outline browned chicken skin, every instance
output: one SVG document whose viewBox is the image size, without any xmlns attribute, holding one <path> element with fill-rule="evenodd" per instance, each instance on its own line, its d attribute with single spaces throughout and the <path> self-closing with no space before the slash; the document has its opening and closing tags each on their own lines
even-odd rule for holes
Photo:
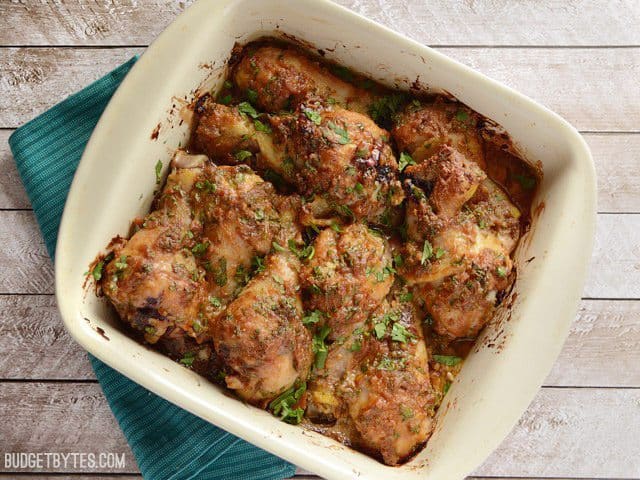
<svg viewBox="0 0 640 480">
<path fill-rule="evenodd" d="M 490 318 L 498 299 L 498 293 L 508 287 L 513 266 L 510 254 L 519 236 L 519 212 L 502 191 L 472 162 L 450 147 L 442 146 L 436 153 L 418 165 L 407 168 L 405 185 L 410 193 L 407 201 L 406 216 L 408 241 L 403 248 L 404 263 L 399 272 L 413 287 L 426 312 L 432 317 L 435 329 L 439 334 L 454 338 L 475 337 Z"/>
<path fill-rule="evenodd" d="M 266 45 L 246 50 L 234 73 L 235 84 L 244 92 L 251 90 L 256 92 L 256 105 L 265 111 L 274 113 L 290 109 L 309 97 L 317 97 L 333 101 L 355 112 L 366 113 L 374 98 L 367 90 L 361 89 L 339 78 L 315 60 L 293 48 Z"/>
<path fill-rule="evenodd" d="M 401 114 L 395 118 L 392 134 L 399 150 L 410 153 L 416 162 L 420 163 L 438 151 L 441 146 L 447 145 L 457 150 L 468 160 L 474 162 L 484 170 L 486 166 L 483 150 L 482 139 L 479 129 L 481 122 L 481 118 L 478 114 L 467 107 L 458 103 L 448 102 L 439 97 L 434 102 L 428 103 L 417 101 L 410 103 Z"/>
<path fill-rule="evenodd" d="M 292 253 L 275 253 L 267 257 L 264 271 L 258 274 L 242 291 L 212 326 L 211 332 L 217 352 L 227 371 L 225 379 L 227 387 L 237 392 L 240 397 L 251 403 L 262 405 L 293 385 L 296 380 L 306 380 L 312 359 L 310 334 L 301 322 L 303 312 L 298 279 L 299 261 Z"/>
<path fill-rule="evenodd" d="M 328 223 L 337 215 L 348 220 L 363 220 L 389 226 L 404 196 L 398 176 L 398 166 L 390 145 L 388 132 L 380 128 L 367 116 L 335 106 L 312 102 L 303 104 L 292 114 L 253 120 L 238 113 L 238 107 L 228 107 L 210 102 L 203 102 L 195 135 L 195 149 L 207 153 L 216 151 L 224 161 L 231 163 L 250 163 L 263 172 L 268 169 L 275 172 L 296 188 L 299 193 L 312 199 L 305 207 L 306 217 L 302 223 Z M 234 137 L 227 134 L 230 130 L 238 133 Z M 220 121 L 228 122 L 223 125 L 216 125 Z M 256 130 L 256 120 L 261 128 Z M 269 125 L 267 132 L 264 124 Z"/>
</svg>

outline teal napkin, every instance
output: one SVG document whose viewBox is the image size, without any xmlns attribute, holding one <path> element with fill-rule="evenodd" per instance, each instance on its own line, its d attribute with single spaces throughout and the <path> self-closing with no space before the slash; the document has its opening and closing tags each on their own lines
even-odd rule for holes
<svg viewBox="0 0 640 480">
<path fill-rule="evenodd" d="M 112 410 L 131 448 L 144 477 L 152 480 L 217 479 L 278 479 L 294 476 L 294 466 L 212 425 L 157 396 L 90 356 L 94 371 Z M 19 172 L 30 199 L 50 256 L 54 258 L 58 228 L 69 188 L 84 148 L 100 116 L 113 94 L 137 59 L 133 58 L 107 75 L 16 130 L 10 137 L 9 142 Z"/>
</svg>

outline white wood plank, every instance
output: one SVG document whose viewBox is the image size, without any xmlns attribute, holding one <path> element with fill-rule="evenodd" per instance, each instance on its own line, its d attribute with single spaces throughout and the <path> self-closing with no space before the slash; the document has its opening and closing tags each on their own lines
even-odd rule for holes
<svg viewBox="0 0 640 480">
<path fill-rule="evenodd" d="M 0 211 L 0 260 L 0 294 L 7 293 L 54 293 L 54 278 L 53 265 L 47 253 L 43 240 L 32 211 Z"/>
<path fill-rule="evenodd" d="M 583 134 L 591 150 L 596 168 L 598 187 L 598 210 L 602 212 L 614 212 L 618 213 L 633 212 L 640 212 L 640 134 Z"/>
<path fill-rule="evenodd" d="M 87 354 L 68 334 L 59 315 L 54 296 L 28 295 L 0 296 L 0 350 L 0 379 L 95 380 Z"/>
<path fill-rule="evenodd" d="M 637 440 L 637 433 L 640 429 L 640 390 L 546 388 L 541 390 L 513 431 L 498 449 L 473 475 L 509 477 L 637 478 L 640 473 L 640 444 Z M 0 411 L 3 415 L 3 438 L 6 451 L 50 451 L 53 445 L 58 452 L 99 452 L 104 451 L 127 452 L 127 467 L 122 473 L 136 473 L 132 457 L 99 389 L 97 384 L 83 384 L 1 383 L 0 388 Z"/>
<path fill-rule="evenodd" d="M 640 103 L 636 97 L 640 92 L 636 82 L 640 75 L 640 49 L 540 49 L 440 48 L 439 51 L 493 78 L 538 101 L 562 116 L 580 130 L 591 131 L 638 131 L 640 127 Z"/>
<path fill-rule="evenodd" d="M 6 128 L 19 126 L 107 73 L 144 49 L 138 48 L 94 49 L 54 48 L 31 49 L 14 48 L 0 49 L 0 127 Z"/>
<path fill-rule="evenodd" d="M 640 48 L 605 49 L 493 48 L 443 48 L 439 50 L 528 95 L 561 114 L 578 128 L 587 131 L 640 131 L 640 91 L 637 87 L 637 80 L 640 76 Z M 18 126 L 104 74 L 143 49 L 137 48 L 94 49 L 51 48 L 0 48 L 0 91 L 0 127 L 9 128 Z"/>
<path fill-rule="evenodd" d="M 640 134 L 616 134 L 586 133 L 584 136 L 592 151 L 598 177 L 598 211 L 622 213 L 640 212 Z M 7 142 L 11 130 L 0 130 L 0 171 L 5 172 L 0 178 L 0 209 L 16 209 L 29 208 L 30 204 L 17 173 Z"/>
<path fill-rule="evenodd" d="M 491 476 L 598 478 L 632 479 L 640 477 L 640 443 L 637 438 L 640 427 L 640 390 L 554 389 L 542 389 L 509 436 L 474 475 Z"/>
<path fill-rule="evenodd" d="M 598 216 L 596 239 L 589 272 L 584 292 L 584 297 L 595 298 L 640 299 L 640 215 L 626 214 L 602 214 Z M 47 294 L 54 292 L 53 282 L 54 278 L 52 264 L 48 257 L 32 212 L 28 211 L 0 211 L 0 243 L 3 247 L 0 251 L 0 265 L 4 265 L 0 272 L 0 294 L 14 293 Z"/>
<path fill-rule="evenodd" d="M 438 45 L 640 45 L 640 33 L 636 27 L 640 22 L 640 9 L 634 0 L 603 2 L 581 0 L 534 2 L 515 2 L 507 0 L 478 0 L 471 2 L 461 1 L 433 0 L 428 2 L 397 0 L 338 0 L 338 3 L 421 42 Z M 0 2 L 0 18 L 6 18 L 9 25 L 20 25 L 19 29 L 4 29 L 0 31 L 0 45 L 147 45 L 187 6 L 191 4 L 191 0 L 176 2 L 168 0 L 137 0 L 96 1 L 78 0 L 63 2 L 24 0 L 18 2 Z"/>
<path fill-rule="evenodd" d="M 137 473 L 138 469 L 130 449 L 109 408 L 105 398 L 98 384 L 64 383 L 0 383 L 0 413 L 3 420 L 1 443 L 2 452 L 29 452 L 92 453 L 109 452 L 126 455 L 124 468 L 112 469 L 69 468 L 56 471 L 70 471 L 75 473 L 88 472 L 98 473 L 105 472 Z"/>
<path fill-rule="evenodd" d="M 583 295 L 589 298 L 640 298 L 640 215 L 606 215 L 602 214 L 597 216 L 597 228 L 591 264 Z"/>
<path fill-rule="evenodd" d="M 594 387 L 640 387 L 640 328 L 640 301 L 602 301 L 584 300 L 582 304 L 563 350 L 544 385 L 551 386 Z M 85 352 L 67 333 L 59 316 L 53 296 L 30 295 L 26 296 L 0 296 L 0 352 L 0 379 L 29 380 L 47 379 L 84 380 L 95 379 Z"/>
</svg>

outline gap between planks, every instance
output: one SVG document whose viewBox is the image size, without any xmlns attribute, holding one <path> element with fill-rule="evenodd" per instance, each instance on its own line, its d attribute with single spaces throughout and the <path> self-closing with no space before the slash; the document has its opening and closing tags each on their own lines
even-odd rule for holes
<svg viewBox="0 0 640 480">
<path fill-rule="evenodd" d="M 514 2 L 510 0 L 476 0 L 472 2 L 433 0 L 427 2 L 396 0 L 337 0 L 338 3 L 386 26 L 424 43 L 457 46 L 467 45 L 516 46 L 602 46 L 615 47 L 640 44 L 640 33 L 636 27 L 640 21 L 640 9 L 637 2 L 616 0 L 598 4 L 585 0 L 566 0 L 561 6 L 553 2 Z M 22 28 L 0 30 L 0 45 L 20 45 L 121 46 L 129 44 L 147 45 L 179 14 L 191 4 L 192 0 L 177 2 L 170 0 L 139 0 L 133 5 L 129 2 L 92 2 L 90 9 L 82 2 L 44 2 L 33 0 L 24 0 L 20 2 L 0 2 L 0 17 Z"/>
<path fill-rule="evenodd" d="M 570 332 L 559 357 L 543 385 L 547 387 L 566 388 L 640 388 L 640 369 L 636 368 L 640 361 L 640 302 L 583 300 L 580 304 L 577 315 L 570 328 Z M 19 383 L 37 382 L 43 379 L 48 383 L 92 383 L 95 378 L 85 351 L 67 333 L 58 312 L 54 296 L 35 295 L 31 296 L 0 296 L 0 350 L 4 353 L 0 358 L 0 381 Z"/>
<path fill-rule="evenodd" d="M 640 94 L 636 79 L 640 77 L 640 48 L 616 49 L 602 48 L 582 49 L 525 48 L 509 49 L 473 48 L 439 48 L 438 50 L 506 84 L 539 101 L 565 118 L 580 130 L 597 131 L 640 131 Z M 143 50 L 139 48 L 90 49 L 84 48 L 11 48 L 0 49 L 0 117 L 0 127 L 8 128 L 17 127 Z"/>
<path fill-rule="evenodd" d="M 598 208 L 604 213 L 610 214 L 617 213 L 637 213 L 640 209 L 640 134 L 600 133 L 584 133 L 584 137 L 592 151 L 598 179 Z M 0 170 L 3 174 L 0 178 L 0 210 L 30 210 L 30 203 L 20 179 L 11 153 L 7 141 L 13 130 L 0 131 Z"/>
<path fill-rule="evenodd" d="M 640 444 L 636 441 L 640 423 L 640 390 L 586 389 L 561 389 L 547 388 L 539 391 L 532 403 L 506 439 L 481 467 L 474 472 L 475 476 L 540 477 L 635 478 L 640 470 Z M 49 451 L 53 444 L 57 452 L 125 452 L 126 464 L 121 473 L 136 473 L 134 461 L 123 435 L 111 413 L 98 385 L 94 384 L 73 384 L 7 383 L 0 385 L 0 411 L 3 415 L 3 435 L 0 441 L 0 446 L 4 452 L 16 451 L 31 452 Z"/>
<path fill-rule="evenodd" d="M 640 298 L 640 215 L 626 214 L 598 215 L 594 247 L 583 295 L 589 298 L 617 298 L 636 299 Z M 0 213 L 0 255 L 0 294 L 26 293 L 45 294 L 54 292 L 54 273 L 32 211 L 5 211 Z"/>
</svg>

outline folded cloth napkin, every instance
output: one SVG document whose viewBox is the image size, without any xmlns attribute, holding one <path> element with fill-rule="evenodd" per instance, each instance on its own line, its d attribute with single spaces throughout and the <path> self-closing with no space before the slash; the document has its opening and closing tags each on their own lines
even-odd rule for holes
<svg viewBox="0 0 640 480">
<path fill-rule="evenodd" d="M 153 394 L 91 356 L 94 371 L 112 410 L 131 448 L 144 477 L 152 480 L 167 479 L 278 479 L 293 476 L 296 470 L 294 466 L 212 425 Z M 72 179 L 87 141 L 109 100 L 137 59 L 133 58 L 107 75 L 16 130 L 10 137 L 9 142 L 19 172 L 30 199 L 50 256 L 54 257 L 57 234 L 63 208 Z"/>
</svg>

